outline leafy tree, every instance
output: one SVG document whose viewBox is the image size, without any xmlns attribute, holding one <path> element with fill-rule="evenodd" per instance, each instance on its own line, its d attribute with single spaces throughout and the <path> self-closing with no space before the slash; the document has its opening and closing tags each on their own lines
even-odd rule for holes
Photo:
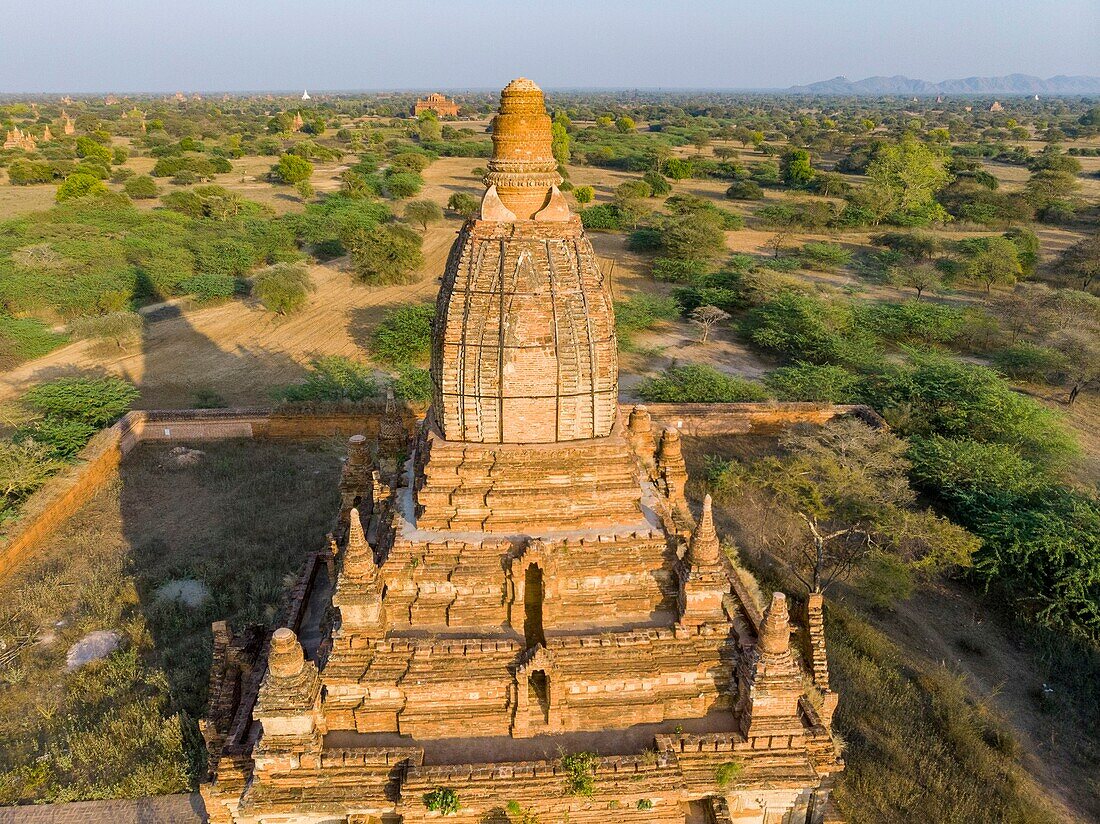
<svg viewBox="0 0 1100 824">
<path fill-rule="evenodd" d="M 652 190 L 648 184 L 641 180 L 628 180 L 617 186 L 614 192 L 613 202 L 618 211 L 621 222 L 630 224 L 635 229 L 639 221 L 650 210 L 645 201 L 652 195 Z"/>
<path fill-rule="evenodd" d="M 442 136 L 442 128 L 438 118 L 434 112 L 430 111 L 424 111 L 418 117 L 418 131 L 421 141 L 428 142 L 441 140 Z"/>
<path fill-rule="evenodd" d="M 423 186 L 423 179 L 419 173 L 409 171 L 405 172 L 389 173 L 384 177 L 383 186 L 387 196 L 394 199 L 403 199 L 415 196 Z"/>
<path fill-rule="evenodd" d="M 743 180 L 735 182 L 728 187 L 724 195 L 729 199 L 742 200 L 764 200 L 764 195 L 763 190 L 759 184 L 751 180 Z"/>
<path fill-rule="evenodd" d="M 594 189 L 590 186 L 581 186 L 573 189 L 573 195 L 578 204 L 584 205 L 590 203 L 594 197 Z"/>
<path fill-rule="evenodd" d="M 1059 272 L 1079 283 L 1082 290 L 1088 289 L 1092 283 L 1100 278 L 1100 232 L 1093 233 L 1064 250 L 1061 254 L 1056 265 Z"/>
<path fill-rule="evenodd" d="M 615 121 L 615 125 L 618 132 L 622 134 L 630 133 L 634 131 L 636 127 L 635 121 L 630 116 L 622 115 Z"/>
<path fill-rule="evenodd" d="M 651 192 L 651 196 L 663 196 L 671 193 L 672 189 L 671 184 L 658 172 L 654 170 L 650 170 L 645 173 L 642 179 L 650 188 Z"/>
<path fill-rule="evenodd" d="M 864 400 L 880 410 L 900 434 L 927 436 L 935 435 L 1009 445 L 1030 460 L 1046 465 L 1059 466 L 1078 452 L 1076 442 L 1063 426 L 1058 415 L 1032 399 L 1016 393 L 1000 375 L 988 368 L 958 361 L 951 357 L 930 352 L 912 352 L 906 364 L 881 370 L 865 379 L 862 395 Z"/>
<path fill-rule="evenodd" d="M 155 198 L 158 193 L 156 183 L 152 177 L 147 175 L 140 175 L 129 178 L 124 184 L 123 189 L 126 194 L 133 199 L 146 199 Z"/>
<path fill-rule="evenodd" d="M 669 177 L 677 181 L 689 178 L 693 175 L 694 170 L 691 162 L 681 158 L 671 157 L 664 162 L 664 173 Z"/>
<path fill-rule="evenodd" d="M 12 162 L 8 167 L 8 180 L 11 185 L 28 185 L 52 182 L 57 176 L 58 169 L 55 165 L 47 162 L 41 162 L 19 159 Z"/>
<path fill-rule="evenodd" d="M 859 398 L 861 379 L 859 375 L 841 366 L 812 364 L 804 362 L 799 362 L 791 366 L 782 367 L 765 376 L 764 381 L 780 400 L 838 403 L 853 403 Z"/>
<path fill-rule="evenodd" d="M 451 195 L 447 203 L 447 209 L 455 213 L 464 218 L 469 219 L 473 218 L 480 214 L 480 201 L 475 197 L 466 193 L 460 192 L 456 192 Z"/>
<path fill-rule="evenodd" d="M 884 203 L 890 203 L 891 212 L 931 220 L 944 220 L 947 212 L 935 201 L 935 194 L 952 179 L 946 170 L 943 158 L 925 144 L 911 137 L 905 137 L 899 143 L 882 146 L 867 168 L 868 183 L 866 187 L 881 196 Z"/>
<path fill-rule="evenodd" d="M 1009 445 L 933 436 L 912 439 L 909 452 L 914 480 L 955 518 L 973 529 L 984 541 L 975 558 L 975 573 L 987 586 L 1005 594 L 1015 607 L 1043 625 L 1066 630 L 1095 644 L 1100 640 L 1100 501 L 1095 496 L 1066 488 Z"/>
<path fill-rule="evenodd" d="M 423 263 L 421 236 L 408 226 L 399 223 L 377 225 L 369 229 L 357 228 L 342 239 L 350 255 L 353 268 L 360 279 L 373 285 L 404 283 L 414 278 L 414 273 Z"/>
<path fill-rule="evenodd" d="M 370 346 L 371 354 L 376 360 L 391 365 L 399 365 L 422 362 L 428 358 L 431 344 L 431 328 L 435 313 L 435 304 L 408 304 L 388 311 L 372 334 Z"/>
<path fill-rule="evenodd" d="M 58 188 L 55 197 L 57 203 L 76 198 L 109 194 L 109 188 L 99 179 L 90 175 L 79 173 L 75 173 L 68 176 Z"/>
<path fill-rule="evenodd" d="M 785 185 L 792 188 L 806 188 L 816 175 L 811 165 L 809 152 L 804 149 L 791 149 L 780 158 L 780 174 Z"/>
<path fill-rule="evenodd" d="M 107 165 L 111 164 L 113 157 L 112 152 L 110 148 L 101 144 L 89 136 L 79 136 L 76 141 L 76 154 L 78 158 L 86 158 L 99 161 Z"/>
<path fill-rule="evenodd" d="M 560 121 L 556 118 L 551 127 L 551 145 L 553 155 L 559 164 L 569 163 L 570 153 L 571 138 L 568 131 L 568 124 Z"/>
<path fill-rule="evenodd" d="M 309 292 L 315 288 L 310 277 L 308 270 L 304 265 L 293 263 L 277 263 L 258 272 L 252 280 L 252 293 L 268 310 L 284 316 L 299 309 L 306 304 Z"/>
<path fill-rule="evenodd" d="M 281 183 L 292 185 L 309 179 L 313 173 L 313 166 L 309 161 L 294 154 L 283 154 L 271 170 L 271 175 L 274 180 Z"/>
<path fill-rule="evenodd" d="M 434 223 L 443 220 L 443 211 L 435 201 L 425 199 L 411 202 L 407 204 L 404 213 L 405 220 L 420 224 L 425 232 L 429 223 Z"/>
<path fill-rule="evenodd" d="M 764 458 L 746 465 L 734 462 L 712 466 L 711 481 L 717 498 L 730 509 L 740 530 L 771 557 L 779 561 L 812 592 L 823 592 L 834 582 L 861 570 L 876 558 L 891 558 L 903 574 L 969 565 L 978 541 L 961 529 L 928 511 L 919 509 L 907 479 L 906 443 L 885 430 L 872 428 L 852 418 L 833 421 L 822 427 L 792 430 L 780 440 L 785 452 L 778 458 Z"/>
<path fill-rule="evenodd" d="M 986 238 L 979 248 L 966 259 L 964 270 L 966 279 L 973 282 L 983 284 L 988 296 L 993 285 L 1014 285 L 1023 274 L 1016 245 L 1006 238 L 1000 237 Z"/>
<path fill-rule="evenodd" d="M 431 375 L 428 370 L 410 365 L 402 365 L 392 383 L 392 388 L 396 399 L 413 403 L 428 404 L 432 400 L 433 388 Z"/>
<path fill-rule="evenodd" d="M 918 265 L 902 267 L 891 276 L 891 281 L 897 285 L 914 289 L 916 293 L 916 298 L 919 302 L 924 292 L 928 290 L 936 291 L 943 287 L 942 275 L 936 267 L 927 263 Z"/>
</svg>

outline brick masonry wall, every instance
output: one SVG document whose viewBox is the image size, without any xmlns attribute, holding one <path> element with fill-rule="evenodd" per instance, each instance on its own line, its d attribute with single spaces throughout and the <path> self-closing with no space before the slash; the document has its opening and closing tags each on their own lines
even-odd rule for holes
<svg viewBox="0 0 1100 824">
<path fill-rule="evenodd" d="M 376 437 L 382 406 L 365 405 L 339 409 L 276 411 L 261 409 L 131 411 L 113 426 L 96 434 L 77 457 L 77 462 L 56 476 L 25 502 L 19 517 L 0 534 L 0 576 L 6 575 L 61 523 L 80 509 L 116 472 L 123 458 L 137 444 L 145 441 L 182 442 L 244 438 L 296 440 L 320 437 L 348 437 L 353 434 Z M 869 407 L 800 403 L 742 403 L 738 404 L 651 404 L 647 406 L 658 425 L 679 427 L 685 435 L 701 437 L 722 434 L 771 434 L 798 423 L 822 424 L 838 416 L 857 415 L 875 427 L 884 423 Z M 402 409 L 402 416 L 411 433 L 424 408 Z M 632 405 L 622 404 L 619 409 L 624 415 Z"/>
</svg>

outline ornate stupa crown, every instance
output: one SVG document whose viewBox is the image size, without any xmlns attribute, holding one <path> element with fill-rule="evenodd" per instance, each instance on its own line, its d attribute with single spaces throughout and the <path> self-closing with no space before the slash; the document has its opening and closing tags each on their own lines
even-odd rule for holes
<svg viewBox="0 0 1100 824">
<path fill-rule="evenodd" d="M 512 81 L 502 90 L 499 113 L 494 117 L 492 138 L 494 149 L 484 181 L 489 186 L 483 216 L 488 219 L 508 219 L 531 220 L 546 207 L 557 192 L 556 187 L 562 181 L 552 149 L 551 121 L 546 111 L 543 93 L 533 81 L 521 77 Z M 503 206 L 506 212 L 497 209 L 498 205 Z"/>
</svg>

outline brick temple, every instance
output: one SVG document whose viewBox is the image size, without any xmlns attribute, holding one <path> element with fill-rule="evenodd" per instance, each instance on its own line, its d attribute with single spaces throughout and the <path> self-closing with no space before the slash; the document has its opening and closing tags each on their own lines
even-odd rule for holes
<svg viewBox="0 0 1100 824">
<path fill-rule="evenodd" d="M 459 105 L 453 100 L 440 93 L 433 93 L 424 98 L 418 98 L 412 108 L 412 115 L 417 116 L 424 112 L 430 111 L 441 117 L 449 116 L 457 118 L 459 111 Z"/>
<path fill-rule="evenodd" d="M 210 777 L 202 788 L 211 822 L 403 824 L 441 820 L 470 824 L 521 822 L 604 824 L 610 813 L 626 824 L 803 824 L 827 819 L 831 781 L 842 766 L 829 729 L 837 696 L 829 690 L 820 599 L 810 600 L 806 655 L 793 648 L 787 600 L 781 592 L 759 603 L 750 580 L 722 551 L 707 498 L 695 517 L 684 498 L 687 475 L 678 429 L 657 427 L 645 408 L 621 409 L 617 401 L 617 352 L 610 283 L 562 194 L 542 91 L 522 77 L 503 89 L 480 216 L 466 222 L 452 248 L 438 297 L 432 351 L 433 404 L 412 435 L 390 400 L 375 439 L 353 436 L 340 484 L 341 505 L 330 544 L 311 555 L 282 627 L 268 637 L 255 628 L 236 634 L 216 624 L 209 716 L 201 726 L 210 751 Z"/>
</svg>

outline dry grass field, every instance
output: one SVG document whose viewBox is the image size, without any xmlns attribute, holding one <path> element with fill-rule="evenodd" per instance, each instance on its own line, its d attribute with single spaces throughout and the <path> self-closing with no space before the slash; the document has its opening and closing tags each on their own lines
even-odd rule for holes
<svg viewBox="0 0 1100 824">
<path fill-rule="evenodd" d="M 126 457 L 116 482 L 107 487 L 40 546 L 34 558 L 0 581 L 0 626 L 8 643 L 0 656 L 0 803 L 139 796 L 185 791 L 200 773 L 203 754 L 195 719 L 204 712 L 211 647 L 210 622 L 228 618 L 238 629 L 250 622 L 270 623 L 307 553 L 319 546 L 334 517 L 342 443 L 323 441 L 270 444 L 228 441 L 194 445 L 204 452 L 196 465 L 180 465 L 167 444 L 141 445 Z M 66 667 L 67 650 L 79 640 L 95 631 L 117 633 L 120 653 L 72 671 Z M 190 602 L 177 593 L 197 594 Z"/>
</svg>

